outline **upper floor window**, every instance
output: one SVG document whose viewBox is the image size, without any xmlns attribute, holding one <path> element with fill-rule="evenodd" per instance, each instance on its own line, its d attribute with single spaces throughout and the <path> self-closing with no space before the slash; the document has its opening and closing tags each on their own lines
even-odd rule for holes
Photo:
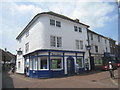
<svg viewBox="0 0 120 90">
<path fill-rule="evenodd" d="M 29 42 L 25 44 L 25 52 L 28 52 L 29 50 Z"/>
<path fill-rule="evenodd" d="M 74 31 L 78 31 L 77 28 L 77 26 L 74 26 Z"/>
<path fill-rule="evenodd" d="M 93 34 L 91 32 L 91 40 L 93 40 Z"/>
<path fill-rule="evenodd" d="M 54 36 L 50 36 L 50 43 L 52 47 L 62 47 L 62 38 L 60 37 Z"/>
<path fill-rule="evenodd" d="M 76 40 L 76 49 L 83 49 L 83 41 L 79 40 Z"/>
<path fill-rule="evenodd" d="M 26 31 L 26 37 L 30 36 L 29 35 L 29 31 L 30 30 Z"/>
<path fill-rule="evenodd" d="M 95 46 L 95 52 L 98 52 L 98 46 Z"/>
<path fill-rule="evenodd" d="M 100 36 L 98 36 L 98 42 L 100 42 Z"/>
<path fill-rule="evenodd" d="M 80 27 L 74 26 L 74 31 L 78 32 L 82 32 L 82 28 Z"/>
<path fill-rule="evenodd" d="M 55 25 L 55 20 L 51 19 L 50 20 L 50 25 L 56 26 Z"/>
<path fill-rule="evenodd" d="M 108 52 L 108 48 L 106 46 L 106 52 Z"/>
<path fill-rule="evenodd" d="M 79 32 L 82 32 L 82 28 L 79 27 Z"/>
<path fill-rule="evenodd" d="M 105 40 L 105 45 L 106 43 L 106 38 Z"/>
<path fill-rule="evenodd" d="M 57 27 L 61 27 L 61 22 L 60 21 L 56 21 L 56 25 Z"/>
</svg>

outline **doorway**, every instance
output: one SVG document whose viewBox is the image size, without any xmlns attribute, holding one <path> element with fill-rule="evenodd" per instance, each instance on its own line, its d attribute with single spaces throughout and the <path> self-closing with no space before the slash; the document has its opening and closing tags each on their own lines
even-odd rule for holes
<svg viewBox="0 0 120 90">
<path fill-rule="evenodd" d="M 72 75 L 75 74 L 75 70 L 74 59 L 73 57 L 68 57 L 67 60 L 67 73 L 68 75 Z"/>
</svg>

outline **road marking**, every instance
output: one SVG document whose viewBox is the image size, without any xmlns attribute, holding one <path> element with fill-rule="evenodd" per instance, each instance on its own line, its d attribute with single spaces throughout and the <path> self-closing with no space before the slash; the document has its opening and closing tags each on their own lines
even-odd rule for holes
<svg viewBox="0 0 120 90">
<path fill-rule="evenodd" d="M 110 78 L 110 79 L 114 84 L 118 86 L 118 83 L 114 80 Z"/>
</svg>

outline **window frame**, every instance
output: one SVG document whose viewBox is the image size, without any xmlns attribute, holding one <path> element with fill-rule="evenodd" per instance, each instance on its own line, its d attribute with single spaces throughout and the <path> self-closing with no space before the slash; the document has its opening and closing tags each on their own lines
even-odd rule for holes
<svg viewBox="0 0 120 90">
<path fill-rule="evenodd" d="M 48 57 L 46 56 L 41 56 L 43 57 L 38 57 L 38 70 L 49 70 L 49 64 Z M 41 69 L 41 58 L 44 58 L 45 57 L 47 61 L 47 69 Z"/>
<path fill-rule="evenodd" d="M 28 41 L 25 45 L 25 52 L 26 54 L 29 50 L 29 43 Z"/>
<path fill-rule="evenodd" d="M 56 21 L 56 27 L 61 27 L 61 22 L 60 21 Z"/>
<path fill-rule="evenodd" d="M 76 49 L 83 50 L 84 48 L 83 41 L 81 40 L 75 40 L 76 44 Z"/>
<path fill-rule="evenodd" d="M 81 58 L 82 62 L 82 66 L 80 67 L 79 65 L 79 68 L 84 68 L 83 59 L 83 57 L 78 57 L 76 58 L 76 62 L 77 64 L 77 60 L 80 58 Z"/>
<path fill-rule="evenodd" d="M 77 32 L 78 32 L 78 30 L 77 26 L 74 26 L 74 31 Z"/>
<path fill-rule="evenodd" d="M 93 34 L 91 32 L 90 37 L 91 35 L 91 40 L 93 40 Z"/>
<path fill-rule="evenodd" d="M 98 53 L 99 52 L 98 47 L 99 46 L 95 45 L 95 52 Z"/>
<path fill-rule="evenodd" d="M 29 31 L 30 30 L 26 31 L 25 35 L 26 35 L 27 38 L 29 35 Z"/>
<path fill-rule="evenodd" d="M 80 27 L 78 27 L 78 31 L 82 33 L 82 28 Z"/>
<path fill-rule="evenodd" d="M 38 63 L 37 58 L 33 58 L 33 63 L 32 61 L 33 65 L 33 70 L 37 70 L 38 68 L 37 63 L 37 61 Z M 36 67 L 36 68 L 35 69 L 35 67 Z"/>
<path fill-rule="evenodd" d="M 54 19 L 50 19 L 50 24 L 51 26 L 55 26 L 55 20 Z"/>
<path fill-rule="evenodd" d="M 100 38 L 101 38 L 98 34 L 98 42 L 101 42 Z"/>
<path fill-rule="evenodd" d="M 50 46 L 56 48 L 62 48 L 62 37 L 58 36 L 52 36 L 51 34 L 50 39 Z M 54 44 L 54 45 L 53 46 L 53 44 Z"/>
<path fill-rule="evenodd" d="M 50 64 L 50 69 L 54 71 L 57 70 L 62 70 L 63 68 L 63 58 L 61 57 L 56 57 L 57 59 L 53 59 L 56 58 L 51 56 L 50 60 L 51 66 Z M 61 68 L 53 69 L 52 69 L 51 65 L 52 67 L 52 60 L 57 60 L 59 59 L 57 58 L 61 58 Z"/>
</svg>

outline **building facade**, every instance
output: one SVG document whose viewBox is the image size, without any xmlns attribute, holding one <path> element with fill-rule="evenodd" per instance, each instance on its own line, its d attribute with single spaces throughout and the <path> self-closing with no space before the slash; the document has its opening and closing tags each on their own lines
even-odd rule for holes
<svg viewBox="0 0 120 90">
<path fill-rule="evenodd" d="M 110 53 L 110 43 L 108 38 L 104 36 L 94 32 L 90 30 L 88 30 L 88 40 L 89 44 L 91 47 L 90 53 L 91 63 L 91 67 L 92 69 L 96 69 L 101 68 L 102 64 L 103 66 L 104 61 L 102 60 L 106 60 L 103 58 L 105 57 L 104 54 L 106 53 Z"/>
<path fill-rule="evenodd" d="M 86 46 L 88 46 L 88 43 L 87 30 L 89 26 L 82 23 L 80 23 L 78 19 L 74 20 L 62 15 L 52 12 L 42 12 L 44 13 L 37 14 L 29 23 L 25 28 L 17 37 L 18 44 L 17 53 L 18 51 L 17 58 L 17 63 L 16 61 L 17 71 L 15 72 L 23 74 L 26 73 L 28 76 L 38 78 L 45 77 L 49 78 L 51 77 L 55 77 L 74 74 L 76 73 L 76 63 L 80 64 L 79 65 L 79 71 L 80 73 L 85 71 L 86 70 L 85 65 L 86 61 L 90 66 L 89 56 L 88 53 L 89 53 L 87 49 L 86 51 Z M 27 70 L 24 69 L 28 68 L 27 69 Z"/>
</svg>

